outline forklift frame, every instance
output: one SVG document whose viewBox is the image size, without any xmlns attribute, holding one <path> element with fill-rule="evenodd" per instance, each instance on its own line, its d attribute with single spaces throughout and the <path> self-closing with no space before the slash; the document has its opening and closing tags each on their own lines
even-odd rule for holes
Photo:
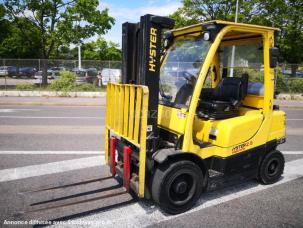
<svg viewBox="0 0 303 228">
<path fill-rule="evenodd" d="M 152 29 L 149 23 L 164 21 L 160 17 L 155 19 L 152 15 L 147 15 L 141 18 L 141 24 L 124 24 L 124 30 L 127 38 L 126 43 L 142 28 L 143 33 L 137 36 L 139 44 L 132 43 L 131 47 L 137 46 L 135 56 L 130 53 L 130 47 L 125 44 L 128 48 L 124 56 L 124 64 L 129 63 L 131 68 L 123 67 L 124 75 L 123 84 L 117 84 L 109 83 L 107 87 L 106 121 L 105 134 L 105 154 L 106 162 L 110 166 L 112 175 L 116 176 L 116 167 L 127 190 L 132 189 L 141 198 L 151 198 L 152 185 L 155 180 L 154 175 L 162 176 L 155 169 L 166 167 L 171 163 L 187 160 L 200 167 L 202 172 L 203 188 L 206 189 L 210 168 L 223 173 L 232 174 L 236 168 L 239 172 L 245 171 L 246 167 L 250 167 L 250 171 L 257 172 L 263 161 L 274 152 L 277 145 L 285 142 L 285 113 L 274 109 L 274 64 L 271 54 L 275 44 L 275 35 L 279 29 L 261 26 L 222 21 L 218 20 L 169 31 L 174 39 L 180 39 L 188 34 L 198 34 L 209 33 L 211 42 L 209 49 L 199 71 L 190 101 L 189 106 L 185 108 L 179 108 L 167 106 L 158 102 L 160 65 L 160 52 L 159 33 L 155 35 L 158 44 L 150 44 L 150 39 L 154 39 Z M 219 64 L 218 49 L 223 42 L 228 46 L 248 43 L 256 40 L 261 41 L 263 46 L 264 82 L 264 96 L 248 95 L 242 104 L 251 104 L 251 109 L 245 111 L 248 115 L 228 119 L 216 120 L 204 119 L 201 133 L 205 136 L 202 141 L 209 145 L 194 142 L 194 127 L 197 116 L 196 112 L 203 87 L 211 65 Z M 230 136 L 235 132 L 239 133 L 239 126 L 247 125 L 251 127 L 259 123 L 256 131 L 249 134 L 237 141 L 232 138 L 221 137 L 223 132 Z M 221 123 L 221 135 L 213 145 L 214 140 L 210 140 L 210 135 L 213 129 L 217 127 Z M 156 62 L 155 70 L 150 70 L 148 59 Z M 170 146 L 158 149 L 157 145 L 164 141 Z M 284 160 L 283 155 L 275 155 L 284 166 Z M 154 45 L 156 59 L 150 58 L 153 51 L 150 47 Z M 212 78 L 213 86 L 217 85 L 220 78 Z M 161 183 L 156 181 L 156 191 L 158 195 Z M 133 63 L 138 57 L 142 58 L 137 65 Z M 171 141 L 163 138 L 167 136 L 175 138 Z M 160 32 L 162 28 L 161 25 L 156 23 Z M 215 74 L 218 75 L 219 70 L 217 66 Z M 169 213 L 179 213 L 169 209 Z M 160 201 L 157 196 L 155 201 Z M 138 166 L 137 169 L 130 166 Z M 165 56 L 161 59 L 165 61 Z M 175 144 L 172 148 L 170 144 Z M 132 172 L 134 168 L 137 172 Z M 236 132 L 233 128 L 237 128 Z"/>
</svg>

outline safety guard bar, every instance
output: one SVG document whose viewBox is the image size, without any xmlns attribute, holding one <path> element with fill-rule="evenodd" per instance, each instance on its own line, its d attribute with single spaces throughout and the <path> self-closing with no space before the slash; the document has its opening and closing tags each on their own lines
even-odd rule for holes
<svg viewBox="0 0 303 228">
<path fill-rule="evenodd" d="M 149 94 L 148 87 L 140 85 L 124 84 L 108 83 L 107 87 L 106 108 L 106 116 L 105 139 L 105 159 L 108 165 L 112 166 L 114 161 L 109 161 L 109 136 L 115 135 L 124 139 L 138 148 L 139 152 L 139 191 L 138 193 L 139 197 L 144 197 L 145 173 L 146 147 L 147 124 L 148 106 L 148 98 Z"/>
</svg>

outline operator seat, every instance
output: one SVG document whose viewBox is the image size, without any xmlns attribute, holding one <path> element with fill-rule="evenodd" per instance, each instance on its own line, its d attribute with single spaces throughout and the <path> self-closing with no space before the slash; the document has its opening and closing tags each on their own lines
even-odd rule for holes
<svg viewBox="0 0 303 228">
<path fill-rule="evenodd" d="M 248 74 L 244 73 L 241 78 L 237 77 L 226 77 L 222 79 L 214 90 L 209 99 L 200 101 L 198 108 L 198 114 L 197 112 L 198 117 L 203 118 L 218 119 L 222 119 L 234 117 L 239 115 L 239 107 L 242 101 L 247 94 L 248 82 Z"/>
</svg>

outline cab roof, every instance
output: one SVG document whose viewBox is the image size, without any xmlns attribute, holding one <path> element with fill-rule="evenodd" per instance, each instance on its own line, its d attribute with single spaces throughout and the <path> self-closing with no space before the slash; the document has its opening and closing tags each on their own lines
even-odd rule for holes
<svg viewBox="0 0 303 228">
<path fill-rule="evenodd" d="M 201 24 L 213 23 L 227 25 L 234 25 L 253 28 L 257 28 L 267 30 L 281 31 L 279 30 L 281 29 L 272 27 L 257 25 L 253 24 L 241 23 L 237 23 L 228 21 L 218 20 L 212 20 L 214 21 L 209 21 Z"/>
</svg>

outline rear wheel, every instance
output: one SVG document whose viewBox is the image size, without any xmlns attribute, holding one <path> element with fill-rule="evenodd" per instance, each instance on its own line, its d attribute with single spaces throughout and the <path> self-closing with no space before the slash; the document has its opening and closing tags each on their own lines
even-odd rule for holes
<svg viewBox="0 0 303 228">
<path fill-rule="evenodd" d="M 195 203 L 198 199 L 202 191 L 203 185 L 203 174 L 201 170 L 194 162 L 188 161 L 179 161 L 172 163 L 161 165 L 156 170 L 153 178 L 152 189 L 152 196 L 154 200 L 160 207 L 164 211 L 171 214 L 176 214 L 181 213 L 191 208 Z"/>
<path fill-rule="evenodd" d="M 283 154 L 280 151 L 274 150 L 265 156 L 259 168 L 258 177 L 258 179 L 261 183 L 266 184 L 272 184 L 278 181 L 283 173 L 284 169 L 285 162 Z"/>
</svg>

